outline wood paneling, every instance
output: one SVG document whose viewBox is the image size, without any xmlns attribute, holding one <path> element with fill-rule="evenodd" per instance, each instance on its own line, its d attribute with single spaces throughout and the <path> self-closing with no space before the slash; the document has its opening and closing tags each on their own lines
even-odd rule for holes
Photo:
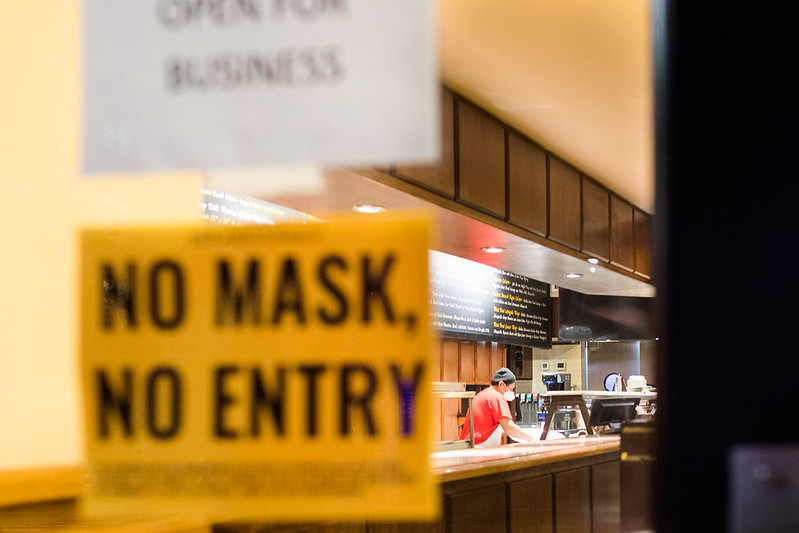
<svg viewBox="0 0 799 533">
<path fill-rule="evenodd" d="M 445 337 L 441 339 L 439 358 L 441 362 L 440 381 L 486 385 L 490 383 L 491 378 L 496 370 L 506 365 L 505 344 L 494 342 L 466 340 Z"/>
<path fill-rule="evenodd" d="M 450 198 L 454 198 L 455 190 L 455 171 L 454 96 L 450 90 L 442 87 L 441 100 L 441 155 L 440 164 L 433 166 L 398 166 L 395 171 L 396 175 L 410 180 Z"/>
<path fill-rule="evenodd" d="M 582 248 L 584 252 L 605 260 L 609 260 L 610 240 L 610 195 L 607 190 L 590 180 L 582 177 Z"/>
<path fill-rule="evenodd" d="M 621 523 L 620 500 L 620 461 L 591 465 L 591 471 L 592 514 L 593 520 L 593 533 L 616 533 L 620 531 Z"/>
<path fill-rule="evenodd" d="M 634 243 L 633 220 L 633 207 L 628 203 L 612 193 L 610 198 L 611 214 L 610 245 L 610 261 L 615 264 L 630 269 L 634 269 Z"/>
<path fill-rule="evenodd" d="M 581 225 L 580 177 L 579 173 L 555 157 L 549 157 L 549 238 L 575 249 L 579 249 Z"/>
<path fill-rule="evenodd" d="M 464 532 L 497 533 L 506 533 L 506 498 L 504 485 L 495 485 L 476 490 L 470 491 L 448 496 L 446 500 L 447 520 L 447 531 L 454 533 Z"/>
<path fill-rule="evenodd" d="M 555 524 L 558 531 L 583 532 L 590 533 L 591 529 L 590 474 L 589 466 L 577 469 L 561 472 L 555 474 L 555 503 L 556 515 Z"/>
<path fill-rule="evenodd" d="M 622 428 L 621 439 L 620 484 L 621 532 L 653 531 L 655 527 L 655 489 L 656 485 L 657 445 L 656 427 L 654 421 L 625 424 Z"/>
<path fill-rule="evenodd" d="M 457 381 L 473 384 L 477 383 L 475 369 L 475 342 L 469 341 L 460 341 L 459 362 L 459 377 Z"/>
<path fill-rule="evenodd" d="M 509 483 L 509 503 L 510 529 L 511 533 L 552 533 L 553 529 L 554 506 L 552 496 L 553 488 L 552 475 L 547 475 L 526 479 L 521 481 Z"/>
<path fill-rule="evenodd" d="M 439 426 L 436 433 L 440 436 L 440 440 L 456 440 L 458 437 L 458 428 L 459 420 L 457 415 L 460 407 L 459 400 L 455 399 L 437 399 L 438 419 Z M 459 340 L 450 338 L 442 338 L 440 345 L 440 381 L 451 382 L 457 382 L 459 379 L 458 373 L 459 359 Z"/>
<path fill-rule="evenodd" d="M 635 271 L 646 276 L 651 276 L 651 257 L 650 253 L 651 247 L 651 237 L 650 216 L 639 209 L 634 209 L 633 214 L 633 220 L 635 248 Z"/>
<path fill-rule="evenodd" d="M 509 130 L 508 137 L 508 161 L 509 189 L 508 202 L 509 222 L 544 236 L 547 230 L 547 181 L 546 152 L 515 132 Z"/>
<path fill-rule="evenodd" d="M 436 400 L 440 405 L 440 427 L 437 434 L 440 435 L 439 439 L 444 441 L 449 440 L 457 440 L 459 437 L 461 420 L 459 416 L 461 407 L 459 399 L 445 398 Z"/>
<path fill-rule="evenodd" d="M 501 219 L 505 218 L 505 130 L 503 125 L 486 112 L 462 100 L 456 100 L 458 143 L 457 198 L 462 202 L 480 209 Z"/>
<path fill-rule="evenodd" d="M 441 366 L 440 381 L 449 382 L 455 382 L 459 381 L 459 340 L 451 338 L 441 338 L 441 348 L 440 352 Z"/>
<path fill-rule="evenodd" d="M 491 351 L 493 342 L 475 342 L 475 381 L 479 384 L 490 384 L 491 378 L 495 370 L 491 366 Z"/>
<path fill-rule="evenodd" d="M 628 270 L 631 278 L 651 277 L 650 234 L 651 216 L 639 210 L 595 181 L 589 176 L 583 176 L 568 163 L 542 148 L 495 117 L 442 86 L 442 158 L 439 165 L 432 167 L 398 166 L 390 172 L 408 184 L 425 189 L 421 196 L 430 191 L 445 198 L 437 201 L 452 205 L 453 210 L 461 210 L 467 206 L 507 223 L 510 231 L 514 228 L 528 232 L 531 240 L 543 236 L 550 241 L 596 257 Z"/>
<path fill-rule="evenodd" d="M 492 377 L 494 372 L 500 368 L 507 366 L 506 357 L 506 345 L 501 343 L 495 343 L 491 343 L 491 351 L 490 355 L 491 359 L 490 361 L 491 375 Z"/>
</svg>

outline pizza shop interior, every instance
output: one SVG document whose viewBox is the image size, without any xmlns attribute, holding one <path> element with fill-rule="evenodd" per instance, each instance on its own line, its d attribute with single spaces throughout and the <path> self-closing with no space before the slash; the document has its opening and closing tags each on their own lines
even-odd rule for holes
<svg viewBox="0 0 799 533">
<path fill-rule="evenodd" d="M 741 389 L 779 386 L 766 370 L 789 369 L 768 339 L 742 343 L 715 340 L 724 311 L 738 304 L 725 291 L 713 290 L 713 305 L 694 277 L 677 288 L 694 236 L 684 233 L 686 212 L 655 178 L 686 164 L 657 145 L 656 77 L 665 43 L 665 2 L 422 1 L 409 3 L 429 14 L 426 25 L 396 20 L 436 39 L 426 47 L 405 45 L 411 54 L 430 54 L 431 84 L 393 80 L 399 91 L 429 90 L 430 102 L 408 98 L 400 109 L 393 92 L 384 92 L 369 118 L 374 127 L 361 143 L 377 145 L 416 111 L 432 123 L 434 158 L 367 156 L 341 163 L 255 164 L 257 157 L 208 170 L 182 165 L 183 135 L 207 154 L 231 160 L 224 143 L 248 145 L 247 154 L 272 151 L 247 139 L 268 122 L 203 145 L 199 117 L 223 121 L 234 106 L 200 111 L 204 99 L 239 93 L 245 108 L 270 91 L 295 98 L 341 90 L 361 65 L 344 42 L 326 47 L 326 16 L 350 24 L 375 15 L 353 1 L 151 1 L 164 33 L 246 31 L 252 21 L 280 25 L 280 37 L 318 27 L 313 46 L 264 53 L 257 79 L 252 61 L 234 55 L 171 64 L 167 103 L 144 100 L 127 113 L 89 60 L 108 66 L 115 56 L 90 44 L 103 37 L 124 48 L 130 21 L 96 25 L 84 10 L 105 18 L 114 13 L 100 2 L 0 2 L 0 62 L 7 81 L 0 90 L 0 179 L 6 200 L 2 214 L 3 259 L 0 384 L 0 531 L 354 532 L 509 532 L 790 531 L 796 529 L 797 457 L 789 398 L 778 393 L 768 401 L 724 392 L 733 379 Z M 387 374 L 388 389 L 362 389 L 342 376 L 334 393 L 302 347 L 318 345 L 299 338 L 278 342 L 295 350 L 307 389 L 290 382 L 278 398 L 268 377 L 253 378 L 251 394 L 262 404 L 261 427 L 282 428 L 283 399 L 304 396 L 301 406 L 341 399 L 342 412 L 379 427 L 386 414 L 367 400 L 397 386 L 401 423 L 394 441 L 375 443 L 358 434 L 345 446 L 318 446 L 311 437 L 274 449 L 292 461 L 255 464 L 244 474 L 247 454 L 269 457 L 268 438 L 242 444 L 235 459 L 216 456 L 200 469 L 183 465 L 203 453 L 199 444 L 169 449 L 171 431 L 201 415 L 179 403 L 199 393 L 178 379 L 156 339 L 194 310 L 177 288 L 197 281 L 164 259 L 150 273 L 152 302 L 174 287 L 176 299 L 161 309 L 152 303 L 149 318 L 164 329 L 156 335 L 132 328 L 118 337 L 129 346 L 87 342 L 85 273 L 87 258 L 104 257 L 79 238 L 86 227 L 113 237 L 96 241 L 127 253 L 128 228 L 148 229 L 154 247 L 169 249 L 167 228 L 191 228 L 195 250 L 246 255 L 249 248 L 236 249 L 255 225 L 269 232 L 284 227 L 310 228 L 328 222 L 368 226 L 405 213 L 430 220 L 430 245 L 420 257 L 428 269 L 408 282 L 427 289 L 425 326 L 379 335 L 352 327 L 328 327 L 315 342 L 331 353 L 364 353 L 388 362 L 397 346 L 430 346 L 414 376 L 398 363 Z M 88 147 L 97 129 L 85 94 L 95 95 L 133 121 L 142 114 L 159 150 L 140 172 Z M 203 344 L 230 343 L 225 366 L 204 386 L 214 388 L 217 436 L 232 425 L 234 373 L 269 350 L 259 342 L 213 332 L 176 345 L 200 351 Z M 387 279 L 406 274 L 402 260 L 362 261 L 364 308 L 350 315 L 394 318 Z M 98 366 L 132 350 L 157 366 L 143 385 L 148 401 L 140 410 L 125 373 L 90 384 L 85 375 L 87 349 Z M 125 271 L 105 266 L 100 304 L 133 322 L 134 287 L 123 287 Z M 324 249 L 333 258 L 317 273 L 326 298 L 345 312 L 346 251 Z M 297 263 L 284 260 L 281 280 L 296 283 L 281 293 L 275 307 L 304 319 Z M 330 123 L 299 152 L 330 148 L 347 153 L 351 132 L 331 129 Z M 103 143 L 134 150 L 140 131 L 123 127 L 102 130 Z M 225 285 L 231 312 L 245 315 L 258 278 L 251 273 L 247 294 Z M 334 422 L 287 406 L 285 425 L 300 416 L 309 436 Z M 183 501 L 176 486 L 204 486 L 191 502 L 196 513 L 174 512 Z M 381 249 L 390 238 L 365 238 L 340 245 L 359 250 Z M 146 46 L 129 54 L 123 74 L 158 51 Z M 127 94 L 147 93 L 151 82 L 131 76 L 123 82 Z M 153 441 L 123 435 L 140 417 Z M 162 104 L 180 109 L 181 124 L 172 124 L 158 110 Z M 757 341 L 766 367 L 745 365 Z M 102 437 L 118 430 L 120 444 L 110 452 L 103 447 Z M 313 119 L 296 120 L 298 131 L 329 111 L 311 105 Z M 423 427 L 424 443 L 407 437 L 410 427 Z M 768 307 L 752 290 L 748 310 Z M 690 104 L 679 97 L 669 102 L 677 114 Z M 209 515 L 225 505 L 234 510 L 222 520 Z M 702 508 L 702 517 L 687 525 L 685 515 Z M 106 428 L 86 425 L 98 411 Z M 360 119 L 346 119 L 346 129 L 357 133 Z M 361 364 L 347 367 L 352 376 L 366 375 Z M 725 282 L 703 276 L 703 287 Z M 136 511 L 142 501 L 159 512 Z M 312 134 L 286 134 L 293 143 Z M 701 220 L 709 232 L 720 222 Z M 770 430 L 766 418 L 783 421 Z M 150 469 L 135 469 L 142 457 Z"/>
</svg>

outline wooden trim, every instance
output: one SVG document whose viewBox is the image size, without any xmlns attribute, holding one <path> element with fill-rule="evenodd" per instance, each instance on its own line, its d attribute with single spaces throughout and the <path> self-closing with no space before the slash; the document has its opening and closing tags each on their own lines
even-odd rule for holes
<svg viewBox="0 0 799 533">
<path fill-rule="evenodd" d="M 458 132 L 458 166 L 457 181 L 458 193 L 456 200 L 469 206 L 485 212 L 501 221 L 506 220 L 506 131 L 503 123 L 479 107 L 464 100 L 457 100 L 458 116 L 457 126 Z"/>
<path fill-rule="evenodd" d="M 634 248 L 635 252 L 634 259 L 635 265 L 634 272 L 639 275 L 649 278 L 651 275 L 651 216 L 639 209 L 634 207 L 633 212 Z"/>
<path fill-rule="evenodd" d="M 547 209 L 548 205 L 547 196 L 548 189 L 547 182 L 547 155 L 545 151 L 515 131 L 507 129 L 507 143 L 506 166 L 507 177 L 506 188 L 507 222 L 516 225 L 545 237 L 547 233 Z"/>
<path fill-rule="evenodd" d="M 581 249 L 582 237 L 582 181 L 580 173 L 566 162 L 557 158 L 550 158 L 549 173 L 549 204 L 548 209 L 550 217 L 549 232 L 548 238 L 576 250 Z"/>
<path fill-rule="evenodd" d="M 505 189 L 504 202 L 504 214 L 503 221 L 507 223 L 510 219 L 510 173 L 509 168 L 510 152 L 510 133 L 507 127 L 503 128 L 504 138 L 504 185 Z"/>
<path fill-rule="evenodd" d="M 485 461 L 478 465 L 473 464 L 454 466 L 447 469 L 434 469 L 444 494 L 453 493 L 478 487 L 488 484 L 496 484 L 583 467 L 598 463 L 620 460 L 619 441 L 607 442 L 600 444 L 560 451 L 551 454 L 545 453 L 528 456 L 502 458 L 497 460 Z"/>
<path fill-rule="evenodd" d="M 551 161 L 552 155 L 547 152 L 545 156 L 546 162 L 546 166 L 545 170 L 546 174 L 546 205 L 545 209 L 546 213 L 546 232 L 544 236 L 546 238 L 551 232 L 551 214 L 549 206 L 551 205 L 551 195 L 550 191 L 551 183 Z"/>
<path fill-rule="evenodd" d="M 460 128 L 460 115 L 458 102 L 461 98 L 455 93 L 453 93 L 452 111 L 453 115 L 453 174 L 454 178 L 453 189 L 453 202 L 457 203 L 461 195 L 460 186 L 460 144 L 461 140 L 459 132 Z"/>
<path fill-rule="evenodd" d="M 611 216 L 610 203 L 611 193 L 603 186 L 583 176 L 581 180 L 581 250 L 590 255 L 606 261 L 610 259 L 610 228 Z"/>
<path fill-rule="evenodd" d="M 57 466 L 4 471 L 0 471 L 0 507 L 60 500 L 76 499 L 84 493 L 85 469 L 77 466 Z"/>
<path fill-rule="evenodd" d="M 376 169 L 360 169 L 362 174 L 384 174 L 413 187 L 394 187 L 449 209 L 472 217 L 556 250 L 578 258 L 596 257 L 604 261 L 604 266 L 634 279 L 648 282 L 651 277 L 651 237 L 639 234 L 636 237 L 634 264 L 626 264 L 626 257 L 619 260 L 613 247 L 610 224 L 611 208 L 608 208 L 608 244 L 598 251 L 592 250 L 592 244 L 584 242 L 583 178 L 603 189 L 612 197 L 616 197 L 634 208 L 639 219 L 644 214 L 649 225 L 654 216 L 602 185 L 597 180 L 520 132 L 479 105 L 442 84 L 445 127 L 452 127 L 451 140 L 444 134 L 446 146 L 439 169 L 446 168 L 446 187 L 436 181 L 430 182 L 429 169 L 404 169 L 395 167 L 387 171 Z M 511 135 L 541 150 L 545 157 L 545 198 L 543 220 L 532 225 L 527 221 L 520 221 L 511 206 L 512 186 L 518 178 L 511 175 Z M 480 123 L 489 123 L 503 131 L 504 154 L 499 155 L 498 147 L 491 142 L 492 135 L 470 128 L 462 115 L 465 108 L 477 115 Z M 576 191 L 577 203 L 576 207 L 559 193 L 570 179 L 551 175 L 562 167 L 568 168 L 567 173 L 576 173 L 581 181 Z M 462 143 L 472 141 L 474 150 L 463 150 Z M 471 161 L 469 168 L 463 169 L 461 162 L 465 156 Z M 485 157 L 475 156 L 475 151 L 484 153 Z M 500 164 L 504 166 L 501 172 L 494 167 Z M 474 145 L 475 135 L 481 139 Z M 652 230 L 635 230 L 644 233 Z M 537 227 L 543 222 L 544 228 Z"/>
<path fill-rule="evenodd" d="M 201 515 L 197 517 L 156 517 L 126 513 L 119 510 L 106 510 L 96 516 L 84 513 L 79 499 L 85 495 L 86 469 L 76 466 L 55 466 L 4 471 L 0 471 L 0 530 L 19 531 L 79 531 L 101 533 L 125 533 L 139 531 L 147 531 L 153 533 L 212 533 L 212 523 Z"/>
<path fill-rule="evenodd" d="M 574 248 L 563 245 L 556 241 L 537 234 L 512 223 L 506 222 L 459 202 L 449 200 L 440 194 L 433 193 L 407 180 L 385 173 L 373 168 L 357 167 L 347 167 L 346 170 L 371 179 L 390 187 L 422 199 L 438 206 L 487 224 L 555 251 L 580 259 L 585 259 L 590 256 Z M 606 263 L 603 267 L 631 278 L 646 281 L 650 280 L 649 276 L 643 276 L 614 264 Z"/>
<path fill-rule="evenodd" d="M 488 476 L 496 476 L 497 481 L 490 479 L 491 484 L 529 477 L 529 471 L 535 475 L 576 468 L 594 463 L 616 460 L 620 460 L 620 437 L 589 437 L 581 443 L 562 442 L 566 446 L 561 446 L 561 441 L 541 441 L 538 445 L 538 450 L 533 453 L 532 448 L 519 451 L 509 449 L 505 456 L 490 460 L 468 459 L 453 459 L 462 463 L 452 464 L 446 460 L 433 468 L 435 474 L 444 485 L 464 482 L 478 478 L 488 479 Z M 479 448 L 475 455 L 479 455 Z"/>
<path fill-rule="evenodd" d="M 634 260 L 635 251 L 634 247 L 633 206 L 615 194 L 611 194 L 610 201 L 611 215 L 610 238 L 610 263 L 632 271 L 634 270 Z"/>
</svg>

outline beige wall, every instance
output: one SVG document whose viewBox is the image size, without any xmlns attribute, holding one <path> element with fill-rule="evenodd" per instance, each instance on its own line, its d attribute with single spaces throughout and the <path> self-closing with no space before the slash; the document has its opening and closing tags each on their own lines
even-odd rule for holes
<svg viewBox="0 0 799 533">
<path fill-rule="evenodd" d="M 202 177 L 196 173 L 105 178 L 86 180 L 80 176 L 81 119 L 80 26 L 80 0 L 0 0 L 0 181 L 3 203 L 0 213 L 0 243 L 3 255 L 0 282 L 0 407 L 0 470 L 82 463 L 83 453 L 80 388 L 78 379 L 76 274 L 79 258 L 75 255 L 79 227 L 85 224 L 111 224 L 200 221 L 199 199 Z"/>
<path fill-rule="evenodd" d="M 550 369 L 547 373 L 556 373 L 556 362 L 564 362 L 566 366 L 565 372 L 571 374 L 572 389 L 583 389 L 582 378 L 582 350 L 580 344 L 569 345 L 553 345 L 551 349 L 532 348 L 532 379 L 522 379 L 518 381 L 516 390 L 520 393 L 541 393 L 546 392 L 546 388 L 541 378 L 542 370 L 542 363 L 548 362 Z"/>
<path fill-rule="evenodd" d="M 561 371 L 556 370 L 556 362 L 564 362 L 566 366 L 564 372 L 571 374 L 571 380 L 572 388 L 577 389 L 583 389 L 582 378 L 582 352 L 580 344 L 568 344 L 566 345 L 554 345 L 548 350 L 536 348 L 532 350 L 533 369 L 532 392 L 537 393 L 546 392 L 546 388 L 541 380 L 542 368 L 542 362 L 549 362 L 549 368 L 548 373 L 555 373 Z"/>
</svg>

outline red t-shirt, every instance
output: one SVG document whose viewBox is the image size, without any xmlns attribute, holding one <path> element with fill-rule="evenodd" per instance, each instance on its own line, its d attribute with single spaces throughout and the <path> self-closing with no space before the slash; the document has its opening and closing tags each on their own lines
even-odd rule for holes
<svg viewBox="0 0 799 533">
<path fill-rule="evenodd" d="M 496 429 L 502 418 L 508 418 L 513 420 L 509 405 L 503 394 L 496 390 L 493 386 L 489 386 L 477 394 L 472 401 L 472 407 L 474 422 L 474 440 L 475 444 L 479 444 L 485 441 Z M 460 440 L 469 439 L 469 420 L 467 411 L 467 418 L 460 435 Z"/>
</svg>

